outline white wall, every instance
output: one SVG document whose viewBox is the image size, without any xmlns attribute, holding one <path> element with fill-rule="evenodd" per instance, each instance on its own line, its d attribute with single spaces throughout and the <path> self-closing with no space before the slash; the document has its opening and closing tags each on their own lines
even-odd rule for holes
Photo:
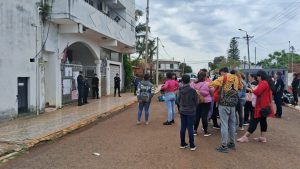
<svg viewBox="0 0 300 169">
<path fill-rule="evenodd" d="M 21 0 L 17 1 L 0 1 L 0 54 L 0 78 L 2 79 L 0 83 L 1 92 L 0 99 L 0 119 L 11 119 L 17 115 L 18 107 L 17 99 L 16 95 L 18 94 L 17 89 L 17 77 L 29 77 L 29 96 L 28 101 L 30 110 L 34 112 L 35 106 L 35 87 L 36 82 L 35 75 L 35 63 L 30 63 L 29 59 L 35 56 L 35 28 L 30 25 L 38 22 L 38 20 L 36 16 L 37 12 L 35 5 L 35 0 Z M 38 34 L 39 44 L 40 47 L 40 34 Z"/>
</svg>

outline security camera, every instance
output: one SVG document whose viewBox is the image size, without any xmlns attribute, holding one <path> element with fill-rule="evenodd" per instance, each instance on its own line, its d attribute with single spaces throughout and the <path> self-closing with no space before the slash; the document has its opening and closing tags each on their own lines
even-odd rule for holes
<svg viewBox="0 0 300 169">
<path fill-rule="evenodd" d="M 42 11 L 42 7 L 38 6 L 37 8 L 39 13 L 43 12 Z"/>
</svg>

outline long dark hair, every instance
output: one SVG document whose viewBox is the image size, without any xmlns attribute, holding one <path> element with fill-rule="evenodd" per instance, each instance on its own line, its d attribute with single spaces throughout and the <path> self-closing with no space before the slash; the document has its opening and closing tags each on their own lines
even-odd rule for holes
<svg viewBox="0 0 300 169">
<path fill-rule="evenodd" d="M 272 80 L 265 71 L 263 71 L 261 70 L 257 72 L 257 78 L 258 76 L 261 77 L 261 80 L 266 80 L 268 83 L 271 90 L 274 91 L 275 87 L 274 82 Z"/>
</svg>

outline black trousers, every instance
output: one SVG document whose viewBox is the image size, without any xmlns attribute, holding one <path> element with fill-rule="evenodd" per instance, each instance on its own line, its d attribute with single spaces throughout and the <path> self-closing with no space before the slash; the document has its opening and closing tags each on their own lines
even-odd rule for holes
<svg viewBox="0 0 300 169">
<path fill-rule="evenodd" d="M 214 127 L 218 127 L 219 126 L 217 121 L 217 117 L 219 113 L 218 112 L 217 104 L 218 103 L 214 102 L 213 112 L 211 118 L 213 121 L 213 125 Z"/>
<path fill-rule="evenodd" d="M 93 98 L 99 98 L 99 87 L 93 87 L 93 92 L 92 90 L 93 94 Z"/>
<path fill-rule="evenodd" d="M 299 104 L 298 103 L 298 91 L 297 90 L 293 90 L 294 104 L 295 105 Z"/>
<path fill-rule="evenodd" d="M 78 106 L 83 105 L 83 91 L 79 90 L 78 91 Z"/>
<path fill-rule="evenodd" d="M 249 124 L 248 132 L 252 134 L 256 129 L 259 122 L 260 124 L 261 132 L 266 132 L 267 130 L 267 118 L 265 117 L 260 117 L 262 118 L 252 119 L 250 122 L 250 126 Z"/>
<path fill-rule="evenodd" d="M 87 89 L 85 89 L 83 95 L 83 104 L 89 103 L 87 102 L 88 98 L 89 90 Z"/>
<path fill-rule="evenodd" d="M 120 96 L 120 86 L 115 86 L 114 89 L 114 96 L 116 96 L 116 93 L 118 89 L 118 96 Z"/>
<path fill-rule="evenodd" d="M 209 113 L 211 103 L 210 102 L 208 103 L 202 103 L 197 106 L 196 115 L 196 117 L 194 125 L 194 130 L 197 131 L 199 124 L 201 118 L 202 118 L 202 122 L 203 128 L 205 133 L 207 133 L 208 123 L 208 111 Z"/>
<path fill-rule="evenodd" d="M 137 93 L 137 87 L 139 86 L 134 86 L 134 95 L 137 95 L 136 91 Z"/>
<path fill-rule="evenodd" d="M 253 119 L 254 113 L 254 107 L 252 106 L 252 102 L 247 101 L 244 108 L 244 122 L 250 122 L 251 119 Z"/>
<path fill-rule="evenodd" d="M 274 96 L 274 99 L 276 107 L 276 115 L 280 117 L 282 116 L 282 94 L 278 94 Z"/>
</svg>

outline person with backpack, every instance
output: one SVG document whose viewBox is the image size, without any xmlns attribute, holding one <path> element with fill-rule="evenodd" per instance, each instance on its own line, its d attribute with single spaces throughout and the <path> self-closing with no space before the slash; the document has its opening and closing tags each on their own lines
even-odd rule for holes
<svg viewBox="0 0 300 169">
<path fill-rule="evenodd" d="M 208 114 L 210 110 L 212 99 L 211 94 L 212 96 L 212 92 L 205 81 L 206 79 L 206 74 L 205 72 L 201 72 L 199 73 L 198 74 L 197 81 L 191 83 L 191 88 L 195 89 L 197 93 L 199 98 L 199 102 L 197 106 L 196 113 L 196 117 L 194 125 L 194 135 L 197 136 L 197 131 L 199 124 L 201 118 L 202 120 L 202 124 L 204 131 L 204 136 L 207 137 L 211 135 L 208 131 Z"/>
<path fill-rule="evenodd" d="M 292 86 L 292 90 L 294 101 L 293 105 L 296 106 L 298 105 L 298 93 L 300 86 L 299 74 L 295 73 L 294 73 L 293 77 Z"/>
<path fill-rule="evenodd" d="M 180 117 L 181 121 L 180 138 L 181 142 L 180 147 L 182 149 L 188 148 L 188 144 L 185 141 L 186 130 L 188 130 L 189 140 L 189 147 L 191 151 L 195 151 L 196 150 L 196 146 L 194 143 L 193 126 L 196 112 L 196 108 L 198 104 L 198 98 L 197 93 L 194 89 L 190 87 L 189 82 L 190 84 L 190 76 L 188 75 L 183 75 L 182 78 L 183 86 L 179 88 L 178 101 L 180 105 Z"/>
<path fill-rule="evenodd" d="M 259 142 L 267 142 L 267 140 L 265 136 L 265 132 L 267 132 L 267 117 L 273 117 L 274 115 L 274 110 L 272 104 L 272 92 L 275 88 L 272 79 L 268 76 L 266 72 L 261 70 L 257 72 L 257 78 L 259 83 L 257 87 L 255 89 L 251 89 L 250 92 L 256 95 L 256 100 L 254 114 L 254 118 L 250 120 L 250 124 L 247 132 L 241 138 L 237 139 L 238 142 L 245 143 L 249 142 L 249 138 L 251 134 L 253 134 L 257 127 L 258 123 L 260 123 L 261 134 L 260 137 L 255 138 L 253 139 Z"/>
<path fill-rule="evenodd" d="M 178 81 L 173 79 L 173 73 L 169 72 L 167 74 L 167 79 L 165 83 L 162 87 L 161 89 L 165 91 L 165 102 L 167 109 L 168 113 L 168 117 L 166 122 L 163 123 L 163 125 L 171 125 L 176 122 L 174 121 L 175 113 L 175 107 L 176 93 L 177 89 L 178 91 L 179 85 Z"/>
<path fill-rule="evenodd" d="M 148 125 L 149 123 L 149 109 L 151 102 L 151 100 L 155 92 L 155 90 L 153 84 L 149 81 L 150 77 L 149 73 L 144 75 L 144 80 L 142 80 L 139 84 L 137 88 L 137 98 L 139 103 L 138 104 L 138 118 L 137 123 L 138 125 L 141 124 L 141 118 L 143 109 L 144 110 L 145 118 L 145 124 Z"/>
<path fill-rule="evenodd" d="M 227 67 L 223 67 L 225 68 L 220 69 L 221 77 L 213 81 L 210 85 L 211 86 L 215 88 L 220 88 L 219 103 L 218 101 L 219 114 L 221 122 L 221 145 L 215 149 L 217 150 L 217 151 L 222 153 L 226 153 L 228 152 L 228 148 L 233 149 L 235 149 L 236 117 L 236 107 L 239 100 L 238 95 L 238 90 L 242 89 L 243 85 L 242 84 L 236 75 L 230 74 L 228 73 L 229 71 Z"/>
<path fill-rule="evenodd" d="M 276 106 L 276 112 L 275 117 L 277 118 L 281 118 L 282 114 L 282 99 L 284 88 L 285 87 L 284 83 L 282 79 L 282 74 L 281 72 L 277 72 L 274 77 L 275 81 L 275 89 L 273 93 L 274 97 L 274 99 Z"/>
</svg>

